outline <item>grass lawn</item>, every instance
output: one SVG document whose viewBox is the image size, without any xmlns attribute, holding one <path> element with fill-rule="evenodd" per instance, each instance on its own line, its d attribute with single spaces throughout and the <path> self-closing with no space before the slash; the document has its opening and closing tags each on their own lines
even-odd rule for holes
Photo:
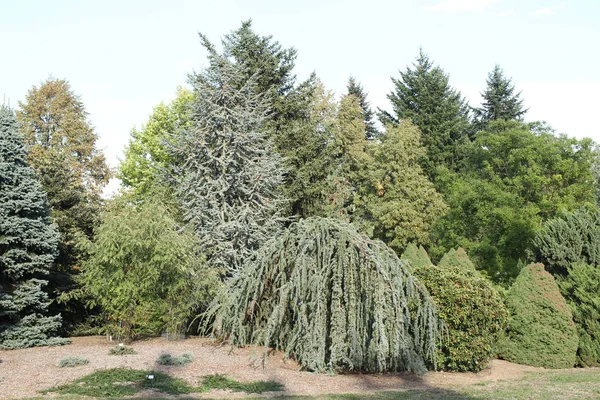
<svg viewBox="0 0 600 400">
<path fill-rule="evenodd" d="M 206 377 L 200 381 L 198 387 L 191 387 L 184 382 L 159 373 L 155 382 L 148 382 L 145 377 L 150 371 L 126 370 L 114 369 L 100 373 L 96 372 L 72 383 L 45 391 L 55 399 L 67 400 L 108 399 L 127 398 L 144 389 L 153 388 L 158 394 L 150 397 L 154 400 L 160 399 L 160 393 L 164 393 L 170 399 L 176 398 L 180 400 L 195 398 L 192 393 L 205 393 L 209 399 L 211 389 L 221 389 L 239 392 L 253 393 L 270 392 L 270 398 L 299 400 L 304 399 L 348 400 L 352 399 L 383 400 L 422 400 L 431 399 L 454 400 L 492 400 L 525 399 L 561 400 L 568 399 L 600 399 L 600 371 L 596 369 L 578 369 L 529 373 L 521 379 L 479 383 L 442 388 L 427 388 L 420 390 L 394 391 L 371 393 L 332 395 L 314 397 L 308 396 L 293 396 L 277 395 L 273 392 L 285 390 L 278 382 L 256 382 L 243 384 L 217 375 Z M 50 398 L 42 395 L 35 400 Z M 265 398 L 249 395 L 251 399 Z"/>
</svg>

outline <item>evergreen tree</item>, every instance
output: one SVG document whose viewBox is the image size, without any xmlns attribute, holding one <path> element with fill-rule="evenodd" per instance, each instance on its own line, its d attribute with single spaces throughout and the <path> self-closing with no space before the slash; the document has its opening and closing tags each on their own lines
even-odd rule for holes
<svg viewBox="0 0 600 400">
<path fill-rule="evenodd" d="M 110 172 L 103 154 L 96 147 L 97 136 L 88 120 L 88 115 L 81 100 L 72 90 L 67 80 L 49 79 L 38 87 L 34 87 L 28 92 L 17 113 L 21 132 L 30 151 L 28 160 L 37 173 L 48 196 L 52 220 L 57 223 L 60 232 L 59 255 L 49 277 L 49 286 L 54 293 L 69 290 L 74 287 L 73 277 L 78 273 L 81 263 L 85 258 L 85 243 L 91 239 L 102 204 L 101 192 L 109 178 Z M 75 323 L 85 314 L 81 305 L 73 303 L 62 309 L 64 320 L 69 325 Z"/>
<path fill-rule="evenodd" d="M 17 124 L 13 112 L 5 106 L 0 106 L 0 348 L 7 349 L 64 344 L 69 342 L 54 335 L 61 326 L 61 315 L 48 316 L 49 296 L 43 289 L 48 283 L 45 279 L 56 256 L 59 238 L 56 226 L 51 224 L 46 194 L 34 171 L 27 163 L 28 155 L 22 139 L 19 135 Z"/>
<path fill-rule="evenodd" d="M 430 179 L 435 182 L 438 174 L 438 168 L 448 167 L 452 169 L 456 169 L 460 160 L 459 146 L 467 140 L 469 125 L 468 108 L 459 92 L 451 88 L 448 75 L 439 67 L 434 65 L 427 55 L 421 50 L 413 68 L 407 68 L 405 72 L 400 72 L 400 79 L 392 78 L 394 90 L 387 96 L 392 106 L 393 114 L 383 111 L 379 115 L 384 124 L 406 120 L 410 120 L 422 131 L 422 142 L 426 149 L 426 154 L 420 162 L 424 170 Z"/>
<path fill-rule="evenodd" d="M 192 123 L 188 128 L 179 130 L 171 139 L 169 148 L 173 162 L 170 174 L 176 185 L 176 194 L 181 204 L 184 220 L 195 229 L 200 244 L 199 251 L 207 256 L 208 264 L 222 273 L 236 273 L 244 262 L 268 239 L 277 234 L 281 226 L 280 212 L 284 204 L 276 192 L 283 181 L 282 159 L 274 151 L 263 130 L 268 107 L 263 96 L 256 92 L 255 78 L 247 78 L 241 65 L 232 62 L 217 53 L 211 43 L 204 38 L 203 44 L 209 52 L 209 66 L 205 70 L 190 77 L 190 83 L 194 90 L 194 101 L 191 106 Z"/>
<path fill-rule="evenodd" d="M 485 129 L 490 122 L 501 119 L 509 121 L 512 120 L 523 121 L 523 116 L 528 110 L 523 108 L 523 100 L 520 98 L 521 92 L 515 94 L 515 88 L 512 84 L 510 78 L 505 77 L 503 71 L 497 64 L 492 71 L 488 74 L 488 79 L 486 80 L 487 86 L 485 90 L 481 95 L 483 99 L 482 107 L 473 109 L 477 128 L 481 129 Z"/>
<path fill-rule="evenodd" d="M 410 265 L 413 269 L 425 267 L 433 265 L 426 250 L 421 246 L 417 247 L 414 243 L 409 243 L 408 245 L 402 254 L 401 259 L 409 261 Z"/>
<path fill-rule="evenodd" d="M 511 362 L 548 368 L 570 368 L 575 365 L 578 342 L 577 330 L 573 321 L 573 316 L 554 279 L 551 274 L 545 271 L 543 264 L 530 264 L 521 271 L 508 293 L 506 303 L 510 314 L 509 318 L 507 336 L 500 341 L 500 357 Z"/>
<path fill-rule="evenodd" d="M 379 372 L 408 370 L 418 372 L 424 370 L 426 361 L 435 364 L 435 355 L 440 333 L 435 308 L 427 292 L 393 251 L 382 243 L 357 232 L 353 225 L 334 219 L 314 217 L 294 223 L 281 235 L 260 249 L 256 257 L 247 264 L 240 275 L 231 279 L 204 316 L 204 324 L 208 331 L 238 346 L 253 344 L 279 349 L 294 357 L 306 369 L 317 371 L 349 370 Z"/>
<path fill-rule="evenodd" d="M 398 124 L 388 126 L 380 144 L 371 146 L 373 164 L 361 168 L 368 173 L 366 180 L 367 184 L 361 187 L 356 203 L 357 207 L 352 220 L 374 237 L 379 238 L 400 254 L 410 242 L 425 244 L 429 242 L 429 230 L 436 219 L 446 213 L 447 207 L 441 194 L 439 194 L 418 163 L 425 151 L 420 141 L 420 130 L 409 121 L 403 121 Z"/>
<path fill-rule="evenodd" d="M 368 140 L 376 139 L 380 134 L 378 130 L 375 125 L 374 114 L 367 99 L 367 94 L 360 83 L 356 81 L 354 77 L 350 77 L 347 84 L 348 95 L 352 95 L 358 98 L 360 107 L 362 111 L 363 121 L 365 128 L 365 135 Z"/>
</svg>

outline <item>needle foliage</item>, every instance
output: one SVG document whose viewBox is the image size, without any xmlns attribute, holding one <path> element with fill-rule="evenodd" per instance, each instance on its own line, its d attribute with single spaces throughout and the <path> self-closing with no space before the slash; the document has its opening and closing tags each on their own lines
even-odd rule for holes
<svg viewBox="0 0 600 400">
<path fill-rule="evenodd" d="M 434 359 L 441 326 L 433 303 L 426 290 L 411 274 L 406 264 L 385 244 L 357 232 L 353 225 L 334 219 L 313 217 L 294 223 L 278 238 L 265 245 L 237 276 L 230 280 L 226 289 L 217 298 L 204 316 L 204 328 L 234 345 L 258 344 L 282 350 L 294 358 L 306 369 L 315 371 L 332 370 L 350 370 L 376 372 L 408 370 L 418 372 L 425 371 L 425 363 Z"/>
</svg>

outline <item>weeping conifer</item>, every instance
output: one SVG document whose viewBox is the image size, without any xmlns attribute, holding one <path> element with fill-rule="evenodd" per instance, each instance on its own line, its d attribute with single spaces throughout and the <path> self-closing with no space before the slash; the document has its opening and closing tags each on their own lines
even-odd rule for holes
<svg viewBox="0 0 600 400">
<path fill-rule="evenodd" d="M 313 217 L 293 224 L 278 238 L 265 245 L 235 278 L 230 280 L 227 288 L 216 298 L 204 317 L 204 329 L 236 346 L 255 344 L 279 349 L 292 356 L 306 369 L 315 371 L 332 370 L 350 370 L 375 372 L 408 370 L 418 372 L 425 370 L 425 364 L 435 358 L 440 326 L 434 304 L 424 287 L 412 276 L 407 267 L 390 248 L 380 241 L 370 239 L 345 222 L 333 219 Z"/>
</svg>

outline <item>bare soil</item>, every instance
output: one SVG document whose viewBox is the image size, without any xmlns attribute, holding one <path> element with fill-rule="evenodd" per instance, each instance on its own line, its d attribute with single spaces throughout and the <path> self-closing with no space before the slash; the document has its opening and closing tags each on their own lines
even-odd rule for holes
<svg viewBox="0 0 600 400">
<path fill-rule="evenodd" d="M 288 360 L 279 352 L 273 353 L 263 361 L 263 349 L 251 347 L 240 349 L 216 345 L 212 340 L 204 338 L 191 338 L 179 341 L 170 341 L 160 338 L 137 341 L 130 345 L 138 352 L 134 355 L 109 355 L 109 349 L 119 343 L 107 341 L 105 337 L 73 337 L 72 344 L 58 347 L 43 347 L 6 351 L 0 351 L 0 398 L 5 399 L 40 396 L 38 391 L 66 383 L 99 369 L 113 368 L 117 367 L 161 371 L 185 380 L 197 386 L 202 376 L 218 373 L 242 382 L 255 381 L 277 381 L 284 385 L 286 395 L 317 395 L 343 393 L 358 393 L 397 390 L 449 388 L 483 382 L 517 379 L 529 371 L 543 371 L 543 369 L 515 364 L 500 360 L 493 360 L 485 370 L 477 374 L 467 373 L 430 372 L 419 376 L 408 373 L 384 374 L 346 374 L 328 375 L 302 371 L 294 361 Z M 155 361 L 161 353 L 169 353 L 175 357 L 187 352 L 195 357 L 192 362 L 182 367 L 157 365 Z M 65 357 L 76 357 L 88 359 L 89 364 L 72 368 L 58 368 L 58 362 Z M 243 398 L 247 395 L 237 393 L 211 392 L 210 397 Z M 196 394 L 200 399 L 207 394 Z"/>
</svg>

